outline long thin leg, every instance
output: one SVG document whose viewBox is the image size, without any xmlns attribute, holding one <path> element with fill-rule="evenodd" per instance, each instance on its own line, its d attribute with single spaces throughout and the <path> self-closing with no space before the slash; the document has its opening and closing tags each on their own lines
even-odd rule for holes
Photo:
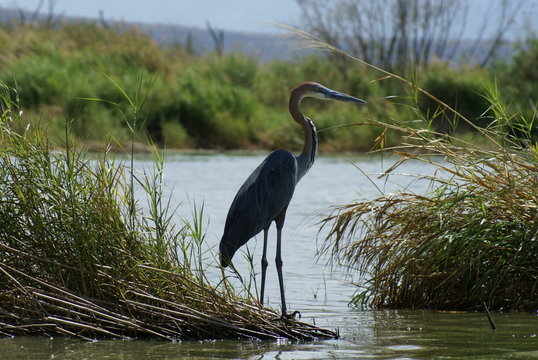
<svg viewBox="0 0 538 360">
<path fill-rule="evenodd" d="M 263 305 L 264 301 L 265 285 L 266 275 L 266 271 L 268 264 L 267 257 L 266 259 L 267 247 L 268 235 L 269 225 L 268 227 L 264 229 L 264 235 L 263 252 L 261 264 L 262 275 L 261 282 L 261 291 L 259 300 L 262 305 Z"/>
<path fill-rule="evenodd" d="M 287 313 L 286 300 L 285 302 L 284 284 L 282 270 L 283 262 L 281 256 L 281 242 L 282 228 L 284 224 L 285 216 L 287 208 L 285 208 L 279 215 L 275 220 L 276 225 L 277 229 L 277 239 L 276 256 L 275 261 L 278 275 L 280 290 L 282 306 L 282 314 L 284 317 Z"/>
</svg>

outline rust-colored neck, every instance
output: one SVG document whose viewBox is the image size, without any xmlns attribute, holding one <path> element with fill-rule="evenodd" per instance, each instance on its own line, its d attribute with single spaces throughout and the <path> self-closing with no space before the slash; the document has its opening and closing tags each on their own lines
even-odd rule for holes
<svg viewBox="0 0 538 360">
<path fill-rule="evenodd" d="M 302 152 L 298 158 L 299 171 L 298 175 L 299 179 L 305 174 L 314 162 L 317 151 L 317 135 L 315 127 L 311 120 L 303 115 L 300 109 L 300 103 L 302 99 L 309 90 L 310 84 L 305 83 L 293 89 L 290 96 L 289 109 L 291 115 L 295 121 L 303 127 L 304 137 L 304 144 Z"/>
</svg>

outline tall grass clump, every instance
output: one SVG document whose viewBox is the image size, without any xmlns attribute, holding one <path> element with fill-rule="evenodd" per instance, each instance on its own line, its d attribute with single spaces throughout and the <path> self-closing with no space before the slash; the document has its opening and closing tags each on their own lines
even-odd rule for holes
<svg viewBox="0 0 538 360">
<path fill-rule="evenodd" d="M 418 155 L 398 150 L 401 157 L 394 169 L 405 161 L 413 159 L 429 163 L 438 171 L 431 181 L 432 190 L 425 194 L 411 193 L 403 190 L 395 194 L 384 194 L 373 199 L 359 201 L 338 207 L 324 222 L 332 227 L 324 249 L 351 270 L 360 272 L 363 281 L 352 301 L 355 305 L 392 308 L 477 309 L 484 301 L 493 309 L 535 310 L 538 306 L 538 179 L 537 154 L 528 149 L 519 152 L 475 149 L 469 143 L 459 147 L 447 139 L 435 139 L 427 135 L 439 135 L 429 131 L 415 131 L 405 128 L 400 130 L 424 144 L 418 146 L 426 153 Z"/>
<path fill-rule="evenodd" d="M 405 190 L 339 206 L 322 223 L 331 229 L 320 252 L 331 255 L 332 260 L 345 266 L 359 278 L 359 288 L 352 301 L 355 305 L 389 308 L 476 309 L 484 303 L 494 309 L 533 310 L 538 309 L 538 146 L 532 141 L 535 113 L 530 119 L 517 112 L 510 112 L 502 102 L 495 86 L 490 86 L 484 96 L 488 104 L 488 128 L 481 127 L 412 82 L 354 58 L 358 62 L 382 73 L 385 77 L 399 81 L 412 88 L 410 100 L 401 110 L 411 109 L 423 128 L 411 127 L 388 121 L 366 120 L 359 125 L 383 126 L 388 134 L 398 132 L 404 140 L 400 146 L 389 148 L 383 147 L 383 137 L 378 138 L 378 151 L 392 151 L 399 159 L 383 176 L 388 177 L 403 163 L 412 159 L 430 164 L 435 172 L 430 178 L 430 190 L 422 195 Z M 437 118 L 448 116 L 474 128 L 479 139 L 466 140 L 456 136 L 439 132 L 429 127 Z M 438 103 L 437 111 L 423 113 L 418 104 L 420 95 Z M 310 38 L 315 45 L 346 55 L 340 51 Z"/>
<path fill-rule="evenodd" d="M 194 223 L 176 223 L 169 201 L 163 196 L 164 160 L 158 152 L 154 152 L 154 170 L 135 171 L 131 163 L 115 159 L 105 152 L 89 156 L 70 143 L 69 124 L 65 127 L 66 139 L 61 150 L 45 139 L 41 131 L 21 121 L 22 113 L 16 101 L 17 91 L 2 85 L 0 94 L 0 336 L 29 335 L 66 336 L 86 339 L 103 338 L 152 337 L 168 339 L 267 338 L 311 339 L 316 337 L 335 336 L 332 332 L 291 320 L 281 321 L 275 312 L 261 307 L 253 297 L 240 297 L 227 286 L 211 284 L 205 275 L 206 269 L 201 254 L 203 235 L 199 210 Z M 134 193 L 143 194 L 148 204 L 143 207 L 134 197 Z"/>
</svg>

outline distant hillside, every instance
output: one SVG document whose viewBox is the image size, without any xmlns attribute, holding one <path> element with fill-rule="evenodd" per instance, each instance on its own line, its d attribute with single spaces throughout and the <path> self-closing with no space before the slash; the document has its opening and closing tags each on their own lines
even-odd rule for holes
<svg viewBox="0 0 538 360">
<path fill-rule="evenodd" d="M 194 54 L 204 54 L 215 51 L 215 43 L 208 29 L 178 25 L 115 22 L 107 20 L 76 17 L 55 16 L 51 17 L 44 14 L 33 14 L 25 11 L 0 8 L 0 22 L 7 23 L 18 21 L 26 22 L 35 21 L 43 23 L 50 21 L 54 24 L 64 22 L 99 22 L 109 26 L 119 25 L 129 27 L 135 27 L 147 33 L 162 45 L 173 45 L 190 46 Z M 285 60 L 311 53 L 313 51 L 302 48 L 298 41 L 284 35 L 241 32 L 216 29 L 217 33 L 223 31 L 223 38 L 224 52 L 240 52 L 256 58 L 263 62 L 274 60 Z M 472 54 L 474 60 L 479 62 L 489 48 L 487 40 L 477 44 L 475 41 L 465 41 L 458 45 L 456 51 L 445 51 L 452 54 L 451 58 L 441 59 L 456 62 L 468 55 Z M 505 42 L 498 47 L 496 58 L 508 58 L 513 52 L 513 43 Z"/>
<path fill-rule="evenodd" d="M 304 55 L 304 49 L 300 49 L 300 45 L 295 41 L 283 35 L 272 34 L 252 33 L 223 30 L 224 37 L 224 52 L 234 52 L 238 51 L 255 57 L 264 62 L 276 59 L 288 59 L 294 56 Z M 186 45 L 189 41 L 194 48 L 195 53 L 204 54 L 215 50 L 215 43 L 208 29 L 175 25 L 143 24 L 129 24 L 135 26 L 151 35 L 158 43 L 164 45 L 177 44 Z"/>
<path fill-rule="evenodd" d="M 241 52 L 257 58 L 262 62 L 278 59 L 289 59 L 295 56 L 305 55 L 304 49 L 298 52 L 299 45 L 287 36 L 279 35 L 230 31 L 216 29 L 216 31 L 223 31 L 224 47 L 224 52 Z M 195 54 L 205 54 L 215 50 L 215 43 L 208 29 L 177 25 L 158 24 L 128 23 L 105 20 L 103 24 L 135 27 L 147 33 L 162 45 L 171 45 L 178 44 L 185 47 L 189 42 Z M 49 21 L 49 16 L 42 14 L 35 15 L 25 11 L 10 9 L 0 8 L 0 22 L 7 23 L 18 21 L 22 22 L 35 21 L 42 23 Z M 103 22 L 102 20 L 77 17 L 53 16 L 52 23 L 71 22 Z"/>
</svg>

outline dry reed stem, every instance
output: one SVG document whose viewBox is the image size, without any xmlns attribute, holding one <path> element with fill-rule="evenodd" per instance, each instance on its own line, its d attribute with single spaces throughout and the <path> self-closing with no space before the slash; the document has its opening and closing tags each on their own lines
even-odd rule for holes
<svg viewBox="0 0 538 360">
<path fill-rule="evenodd" d="M 275 312 L 245 304 L 230 302 L 217 293 L 215 289 L 208 289 L 198 286 L 198 290 L 206 294 L 206 302 L 203 313 L 184 303 L 155 296 L 138 287 L 135 283 L 114 279 L 108 274 L 97 273 L 92 275 L 102 279 L 103 286 L 115 289 L 123 288 L 123 296 L 111 302 L 81 297 L 62 287 L 35 276 L 29 275 L 2 262 L 0 266 L 0 270 L 13 285 L 10 290 L 0 292 L 0 301 L 3 305 L 0 314 L 0 333 L 6 336 L 38 334 L 60 335 L 89 339 L 104 337 L 122 338 L 131 337 L 157 337 L 169 340 L 199 338 L 227 338 L 276 339 L 281 337 L 296 340 L 335 337 L 335 333 L 296 321 L 281 321 Z M 147 271 L 167 276 L 175 283 L 179 280 L 180 275 L 172 272 L 141 265 Z M 28 257 L 38 261 L 51 262 L 3 245 L 4 251 L 11 251 L 19 256 Z M 197 302 L 200 298 L 194 294 L 190 301 Z"/>
</svg>

